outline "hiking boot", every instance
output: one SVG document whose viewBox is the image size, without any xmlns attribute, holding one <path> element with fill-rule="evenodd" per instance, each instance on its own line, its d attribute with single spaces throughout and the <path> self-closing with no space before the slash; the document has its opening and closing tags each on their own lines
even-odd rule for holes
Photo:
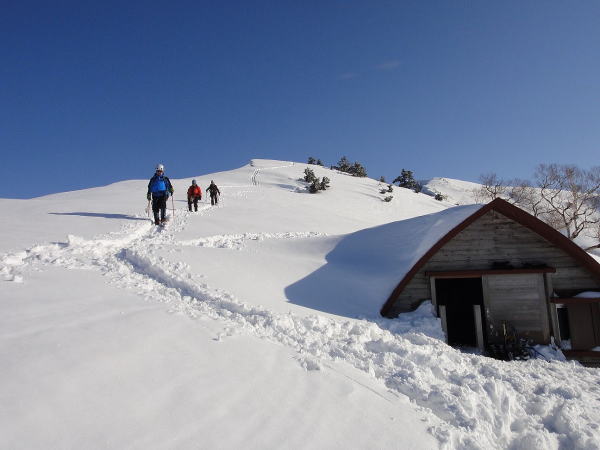
<svg viewBox="0 0 600 450">
<path fill-rule="evenodd" d="M 160 225 L 160 222 L 157 218 L 155 221 L 155 225 Z"/>
</svg>

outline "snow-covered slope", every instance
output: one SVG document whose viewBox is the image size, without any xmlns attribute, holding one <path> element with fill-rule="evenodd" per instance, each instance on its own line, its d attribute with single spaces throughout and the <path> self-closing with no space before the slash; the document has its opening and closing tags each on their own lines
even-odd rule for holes
<svg viewBox="0 0 600 450">
<path fill-rule="evenodd" d="M 599 448 L 599 371 L 560 361 L 501 362 L 451 349 L 444 342 L 438 321 L 426 305 L 396 320 L 383 320 L 376 314 L 404 269 L 426 244 L 414 238 L 428 228 L 430 239 L 472 207 L 443 211 L 451 204 L 395 187 L 392 202 L 383 202 L 376 180 L 354 178 L 312 165 L 317 175 L 331 178 L 331 189 L 311 196 L 300 180 L 307 165 L 281 161 L 256 160 L 237 170 L 195 177 L 203 190 L 213 178 L 223 193 L 218 207 L 203 203 L 198 213 L 188 213 L 184 195 L 191 179 L 175 180 L 174 216 L 166 229 L 158 232 L 144 214 L 147 181 L 128 181 L 103 187 L 27 200 L 0 200 L 3 209 L 0 266 L 0 361 L 0 433 L 5 448 L 431 448 Z M 447 180 L 459 192 L 461 185 Z"/>
<path fill-rule="evenodd" d="M 465 205 L 475 203 L 475 197 L 474 193 L 481 188 L 481 184 L 448 178 L 436 177 L 422 182 L 423 188 L 422 192 L 431 195 L 435 195 L 436 193 L 440 193 L 445 196 L 445 200 L 450 203 L 456 205 Z"/>
</svg>

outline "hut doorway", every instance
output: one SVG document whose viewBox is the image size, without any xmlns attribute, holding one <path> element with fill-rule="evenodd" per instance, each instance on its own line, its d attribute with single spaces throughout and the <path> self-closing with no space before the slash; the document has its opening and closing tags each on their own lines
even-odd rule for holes
<svg viewBox="0 0 600 450">
<path fill-rule="evenodd" d="M 440 309 L 440 315 L 449 345 L 472 347 L 479 347 L 482 351 L 484 346 L 483 337 L 483 317 L 481 313 L 483 306 L 483 295 L 482 280 L 479 276 L 474 278 L 443 278 L 435 279 L 436 302 Z"/>
</svg>

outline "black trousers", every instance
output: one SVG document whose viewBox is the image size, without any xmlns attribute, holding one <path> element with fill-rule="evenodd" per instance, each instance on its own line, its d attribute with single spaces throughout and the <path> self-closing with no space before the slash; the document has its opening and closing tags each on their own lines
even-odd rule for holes
<svg viewBox="0 0 600 450">
<path fill-rule="evenodd" d="M 211 195 L 211 205 L 214 205 L 218 203 L 218 195 Z"/>
<path fill-rule="evenodd" d="M 191 213 L 192 209 L 192 203 L 194 207 L 194 209 L 197 213 L 198 209 L 198 202 L 200 198 L 196 196 L 192 197 L 188 197 L 188 208 Z"/>
<path fill-rule="evenodd" d="M 167 196 L 163 196 L 155 197 L 153 194 L 152 199 L 152 209 L 154 216 L 155 222 L 159 220 L 159 211 L 160 213 L 160 219 L 164 221 L 166 214 L 166 206 Z"/>
</svg>

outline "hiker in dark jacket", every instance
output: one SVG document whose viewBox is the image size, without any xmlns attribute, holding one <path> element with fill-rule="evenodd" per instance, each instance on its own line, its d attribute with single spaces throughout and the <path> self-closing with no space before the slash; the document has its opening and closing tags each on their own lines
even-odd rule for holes
<svg viewBox="0 0 600 450">
<path fill-rule="evenodd" d="M 198 200 L 202 200 L 202 192 L 199 186 L 197 185 L 196 180 L 192 180 L 192 185 L 188 189 L 187 193 L 188 203 L 188 208 L 191 213 L 192 211 L 192 203 L 196 212 L 198 211 Z"/>
<path fill-rule="evenodd" d="M 166 221 L 166 204 L 168 197 L 174 193 L 174 190 L 170 181 L 169 178 L 164 175 L 164 167 L 162 164 L 158 164 L 154 175 L 150 180 L 148 186 L 147 199 L 152 201 L 152 209 L 154 216 L 154 222 L 157 226 Z M 159 218 L 159 210 L 160 212 L 160 221 Z"/>
<path fill-rule="evenodd" d="M 220 191 L 212 179 L 211 182 L 209 186 L 206 190 L 209 192 L 211 199 L 211 205 L 214 205 L 218 203 L 218 196 L 220 195 Z"/>
</svg>

